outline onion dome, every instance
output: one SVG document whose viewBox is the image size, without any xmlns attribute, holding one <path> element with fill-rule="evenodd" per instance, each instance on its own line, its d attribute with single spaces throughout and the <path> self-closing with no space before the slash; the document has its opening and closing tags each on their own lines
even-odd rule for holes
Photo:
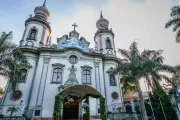
<svg viewBox="0 0 180 120">
<path fill-rule="evenodd" d="M 38 22 L 45 25 L 49 30 L 51 34 L 51 29 L 50 25 L 48 21 L 48 19 L 50 16 L 50 14 L 47 8 L 46 7 L 46 0 L 45 0 L 42 6 L 39 6 L 34 9 L 34 12 L 35 16 L 30 15 L 30 16 L 25 22 L 25 26 L 31 22 L 34 21 Z"/>
<path fill-rule="evenodd" d="M 37 6 L 34 11 L 35 17 L 41 18 L 47 20 L 50 16 L 50 14 L 47 8 L 46 7 L 46 0 L 45 0 L 43 5 L 41 6 Z"/>
<path fill-rule="evenodd" d="M 96 26 L 98 30 L 103 29 L 108 29 L 109 21 L 107 19 L 103 18 L 102 11 L 101 12 L 100 19 L 97 21 Z"/>
</svg>

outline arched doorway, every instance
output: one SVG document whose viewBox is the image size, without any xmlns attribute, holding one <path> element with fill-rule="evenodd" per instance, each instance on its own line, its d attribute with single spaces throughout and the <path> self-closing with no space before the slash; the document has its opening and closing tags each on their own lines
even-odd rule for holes
<svg viewBox="0 0 180 120">
<path fill-rule="evenodd" d="M 75 96 L 68 95 L 68 96 L 64 98 L 63 105 L 63 120 L 70 119 L 78 119 L 79 109 L 79 105 L 78 98 Z"/>
<path fill-rule="evenodd" d="M 68 87 L 64 86 L 65 87 L 60 89 L 60 94 L 62 98 L 63 104 L 62 114 L 63 120 L 72 119 L 77 119 L 82 115 L 82 111 L 81 109 L 83 109 L 80 105 L 80 108 L 79 107 L 79 101 L 81 101 L 90 96 L 95 98 L 99 98 L 101 95 L 96 89 L 88 85 L 81 85 L 77 84 L 79 85 L 66 86 Z"/>
</svg>

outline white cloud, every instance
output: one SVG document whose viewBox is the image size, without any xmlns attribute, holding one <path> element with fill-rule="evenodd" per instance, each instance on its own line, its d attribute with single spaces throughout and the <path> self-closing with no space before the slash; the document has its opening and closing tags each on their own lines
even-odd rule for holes
<svg viewBox="0 0 180 120">
<path fill-rule="evenodd" d="M 165 57 L 165 63 L 168 64 L 175 65 L 180 63 L 180 56 L 178 52 L 180 51 L 180 44 L 175 43 L 175 37 L 173 32 L 172 34 L 172 29 L 165 29 L 164 27 L 166 22 L 168 21 L 172 2 L 171 0 L 148 0 L 140 4 L 135 4 L 127 0 L 109 0 L 106 4 L 100 8 L 89 6 L 84 4 L 83 7 L 77 2 L 76 8 L 73 15 L 71 19 L 56 20 L 58 22 L 52 23 L 53 37 L 54 41 L 56 37 L 60 37 L 64 34 L 68 34 L 68 32 L 72 30 L 71 24 L 75 22 L 79 25 L 78 29 L 77 29 L 81 36 L 84 36 L 91 44 L 92 48 L 94 44 L 93 36 L 96 31 L 96 22 L 99 18 L 100 11 L 103 10 L 104 17 L 108 19 L 113 30 L 115 34 L 115 38 L 116 48 L 120 48 L 127 49 L 136 38 L 138 43 L 140 50 L 149 49 L 160 49 L 164 50 L 163 56 Z M 141 82 L 141 86 L 143 86 L 143 82 Z M 144 86 L 142 90 L 145 90 Z"/>
<path fill-rule="evenodd" d="M 94 39 L 93 41 L 94 34 L 96 31 L 96 22 L 99 18 L 100 11 L 103 10 L 104 17 L 108 19 L 113 30 L 115 34 L 115 38 L 116 48 L 123 48 L 127 49 L 132 42 L 136 39 L 139 45 L 140 50 L 147 49 L 160 49 L 164 50 L 164 55 L 166 63 L 174 65 L 180 63 L 180 58 L 177 51 L 180 51 L 180 44 L 177 44 L 175 41 L 174 33 L 172 33 L 172 29 L 165 29 L 164 26 L 168 20 L 171 6 L 171 0 L 149 0 L 141 4 L 134 4 L 128 0 L 109 0 L 105 5 L 100 8 L 95 7 L 84 4 L 77 3 L 75 8 L 73 11 L 74 13 L 71 19 L 59 19 L 51 24 L 53 33 L 53 42 L 56 42 L 56 37 L 60 37 L 64 34 L 68 34 L 73 28 L 71 26 L 72 23 L 76 22 L 79 26 L 77 29 L 81 36 L 83 36 L 91 43 L 91 47 L 93 47 Z"/>
</svg>

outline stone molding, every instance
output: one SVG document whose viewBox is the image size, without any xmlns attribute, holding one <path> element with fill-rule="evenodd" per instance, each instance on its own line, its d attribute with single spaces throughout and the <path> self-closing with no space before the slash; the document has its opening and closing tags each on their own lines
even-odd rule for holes
<svg viewBox="0 0 180 120">
<path fill-rule="evenodd" d="M 94 62 L 95 67 L 99 67 L 100 62 Z"/>
<path fill-rule="evenodd" d="M 91 66 L 85 65 L 80 67 L 83 69 L 84 71 L 84 69 L 89 70 L 93 69 L 92 68 Z"/>
<path fill-rule="evenodd" d="M 34 27 L 30 28 L 29 32 L 28 30 L 28 35 L 26 39 L 27 40 L 32 40 L 37 41 L 38 29 L 37 30 L 36 26 L 32 26 Z M 30 39 L 30 36 L 31 32 L 34 28 L 36 30 L 36 34 L 35 39 Z"/>
<path fill-rule="evenodd" d="M 61 68 L 65 67 L 65 65 L 60 63 L 56 63 L 51 65 L 55 68 Z"/>
<path fill-rule="evenodd" d="M 44 63 L 49 63 L 49 62 L 51 58 L 50 57 L 48 58 L 45 57 L 43 60 Z"/>
</svg>

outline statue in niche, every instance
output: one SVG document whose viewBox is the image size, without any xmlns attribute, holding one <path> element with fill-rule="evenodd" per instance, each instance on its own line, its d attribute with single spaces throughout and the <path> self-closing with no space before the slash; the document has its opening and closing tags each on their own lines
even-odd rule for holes
<svg viewBox="0 0 180 120">
<path fill-rule="evenodd" d="M 76 74 L 74 73 L 77 71 L 76 67 L 75 69 L 73 64 L 71 68 L 69 68 L 70 72 L 68 80 L 65 82 L 65 85 L 70 85 L 79 84 L 79 83 L 76 78 Z"/>
<path fill-rule="evenodd" d="M 117 86 L 115 78 L 115 75 L 111 74 L 110 75 L 110 86 Z"/>
<path fill-rule="evenodd" d="M 19 114 L 22 116 L 24 112 L 25 104 L 23 100 L 21 100 L 20 105 L 20 110 Z"/>
</svg>

